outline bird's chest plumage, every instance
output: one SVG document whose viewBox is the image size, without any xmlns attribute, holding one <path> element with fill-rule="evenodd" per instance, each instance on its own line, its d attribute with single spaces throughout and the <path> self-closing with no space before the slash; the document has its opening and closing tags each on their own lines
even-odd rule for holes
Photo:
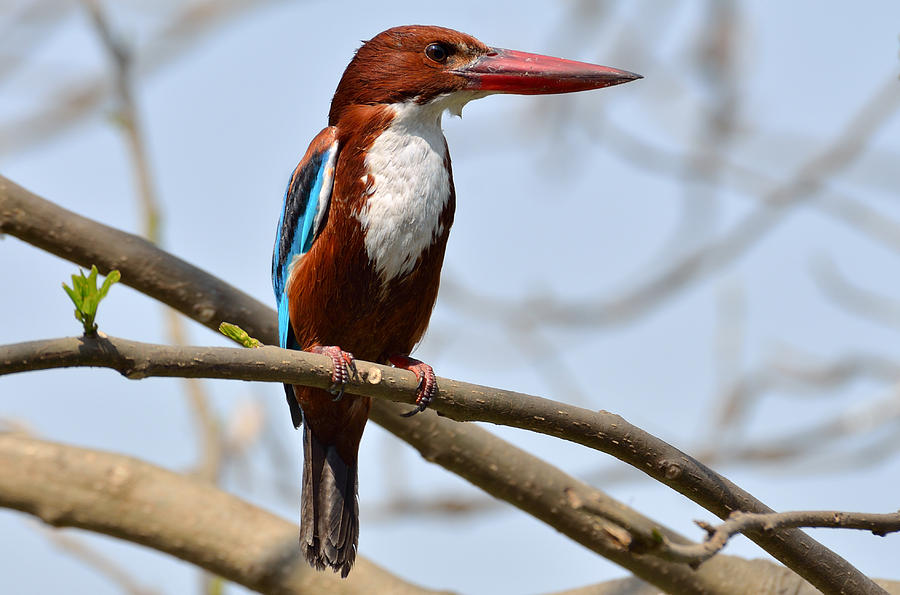
<svg viewBox="0 0 900 595">
<path fill-rule="evenodd" d="M 440 125 L 440 112 L 407 112 L 415 107 L 359 107 L 340 129 L 340 148 L 331 211 L 325 228 L 308 253 L 296 262 L 288 284 L 293 329 L 299 345 L 304 348 L 317 344 L 338 345 L 364 359 L 382 361 L 391 354 L 408 354 L 425 331 L 438 291 L 441 267 L 455 207 L 455 201 L 448 153 Z"/>
<path fill-rule="evenodd" d="M 367 181 L 364 201 L 356 216 L 363 231 L 365 250 L 372 265 L 385 282 L 404 276 L 411 272 L 422 254 L 443 235 L 445 223 L 442 217 L 452 192 L 446 143 L 440 127 L 440 114 L 433 114 L 416 106 L 401 105 L 393 107 L 395 114 L 392 123 L 376 137 L 366 154 L 364 162 Z"/>
</svg>

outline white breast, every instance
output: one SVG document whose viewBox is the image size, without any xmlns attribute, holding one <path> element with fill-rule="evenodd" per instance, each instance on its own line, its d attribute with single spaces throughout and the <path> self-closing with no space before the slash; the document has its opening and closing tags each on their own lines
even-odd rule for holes
<svg viewBox="0 0 900 595">
<path fill-rule="evenodd" d="M 365 245 L 369 259 L 385 281 L 410 273 L 422 253 L 444 230 L 440 222 L 440 216 L 450 196 L 450 176 L 445 166 L 446 146 L 440 123 L 442 107 L 404 103 L 391 106 L 396 115 L 390 126 L 376 139 L 365 158 L 366 171 L 374 181 L 365 204 L 357 215 L 365 233 Z"/>
</svg>

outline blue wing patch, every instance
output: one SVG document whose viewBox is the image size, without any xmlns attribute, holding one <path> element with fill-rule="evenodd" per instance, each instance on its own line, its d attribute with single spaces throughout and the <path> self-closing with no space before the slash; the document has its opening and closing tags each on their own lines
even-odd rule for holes
<svg viewBox="0 0 900 595">
<path fill-rule="evenodd" d="M 293 339 L 289 317 L 288 299 L 286 287 L 291 268 L 297 258 L 308 252 L 325 225 L 329 208 L 338 146 L 333 129 L 329 128 L 317 137 L 304 158 L 294 171 L 285 193 L 272 260 L 272 273 L 273 287 L 278 306 L 279 324 L 279 341 L 282 348 L 297 347 L 289 344 Z M 333 141 L 322 147 L 328 139 Z"/>
<path fill-rule="evenodd" d="M 338 150 L 335 127 L 329 127 L 322 131 L 312 142 L 306 154 L 294 171 L 284 196 L 282 212 L 279 220 L 272 262 L 272 283 L 278 307 L 279 343 L 282 348 L 300 349 L 290 322 L 287 284 L 292 267 L 298 258 L 310 250 L 314 242 L 326 224 L 333 185 L 335 164 Z M 284 388 L 295 429 L 301 425 L 303 414 L 295 397 L 292 385 L 285 383 Z"/>
</svg>

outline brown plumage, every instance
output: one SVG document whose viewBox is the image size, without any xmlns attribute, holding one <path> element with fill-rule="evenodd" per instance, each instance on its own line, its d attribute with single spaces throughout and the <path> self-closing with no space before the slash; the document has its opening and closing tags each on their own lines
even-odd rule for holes
<svg viewBox="0 0 900 595">
<path fill-rule="evenodd" d="M 389 356 L 409 353 L 424 334 L 437 296 L 441 268 L 456 204 L 453 189 L 441 216 L 444 230 L 408 275 L 385 282 L 371 265 L 363 241 L 363 231 L 356 216 L 374 181 L 364 167 L 365 150 L 393 119 L 385 107 L 358 105 L 346 108 L 336 134 L 340 148 L 328 221 L 309 251 L 297 262 L 287 285 L 293 333 L 302 350 L 325 345 L 338 345 L 360 359 L 387 364 Z M 371 404 L 369 398 L 346 394 L 336 403 L 327 391 L 295 385 L 294 392 L 304 415 L 304 469 L 301 508 L 302 541 L 307 559 L 317 568 L 332 567 L 346 576 L 354 560 L 358 532 L 357 477 L 357 452 Z"/>
<path fill-rule="evenodd" d="M 279 324 L 282 346 L 331 355 L 336 385 L 342 383 L 352 357 L 409 368 L 421 379 L 415 412 L 426 408 L 436 390 L 432 368 L 408 356 L 425 332 L 437 296 L 441 269 L 456 204 L 449 155 L 439 124 L 443 110 L 459 113 L 466 102 L 493 93 L 559 93 L 602 87 L 635 79 L 638 75 L 598 66 L 489 47 L 469 35 L 441 27 L 409 26 L 387 30 L 361 46 L 345 71 L 334 96 L 329 115 L 329 126 L 316 137 L 293 175 L 287 192 L 273 259 L 273 282 L 279 305 Z M 311 566 L 347 575 L 355 559 L 358 533 L 357 462 L 359 445 L 371 405 L 370 399 L 312 388 L 294 385 L 287 390 L 294 425 L 303 421 L 304 461 L 301 504 L 301 547 Z"/>
<path fill-rule="evenodd" d="M 426 103 L 438 95 L 465 89 L 469 83 L 467 78 L 452 71 L 457 67 L 461 67 L 490 52 L 490 48 L 472 36 L 450 29 L 431 26 L 403 26 L 385 30 L 359 48 L 340 81 L 332 101 L 329 117 L 329 126 L 343 121 L 344 110 L 350 106 L 395 104 L 415 98 L 418 103 Z M 422 52 L 432 42 L 439 42 L 455 49 L 445 63 L 435 63 Z"/>
</svg>

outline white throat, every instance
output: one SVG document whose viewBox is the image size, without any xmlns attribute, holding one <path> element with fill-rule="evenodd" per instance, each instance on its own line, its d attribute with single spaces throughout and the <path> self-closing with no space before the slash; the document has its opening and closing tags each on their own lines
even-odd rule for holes
<svg viewBox="0 0 900 595">
<path fill-rule="evenodd" d="M 450 197 L 450 176 L 445 165 L 447 155 L 446 144 L 441 128 L 441 113 L 448 107 L 438 102 L 422 105 L 411 101 L 390 106 L 395 116 L 389 127 L 376 138 L 365 158 L 366 173 L 374 180 L 367 188 L 367 200 L 357 216 L 364 231 L 364 240 L 367 254 L 384 282 L 412 271 L 421 255 L 445 230 L 439 219 Z"/>
</svg>

